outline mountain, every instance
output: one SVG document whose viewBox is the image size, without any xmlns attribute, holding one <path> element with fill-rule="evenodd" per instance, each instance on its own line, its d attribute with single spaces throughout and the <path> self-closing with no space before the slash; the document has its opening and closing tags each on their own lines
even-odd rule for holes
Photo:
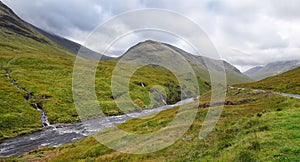
<svg viewBox="0 0 300 162">
<path fill-rule="evenodd" d="M 58 45 L 72 53 L 76 55 L 81 46 L 81 45 L 77 43 L 56 35 L 45 31 L 26 22 L 22 20 L 8 7 L 1 2 L 1 12 L 5 14 L 1 14 L 1 22 L 0 26 L 1 26 L 11 31 L 33 39 L 40 42 L 49 43 L 53 42 Z M 235 84 L 240 83 L 247 82 L 251 81 L 247 76 L 243 75 L 240 71 L 230 64 L 228 62 L 219 60 L 215 60 L 201 56 L 196 56 L 189 53 L 181 49 L 171 45 L 165 43 L 161 43 L 153 41 L 146 41 L 136 45 L 132 47 L 129 51 L 136 48 L 143 48 L 147 49 L 146 45 L 155 44 L 162 47 L 157 47 L 160 52 L 163 53 L 168 50 L 172 49 L 183 56 L 193 64 L 195 64 L 203 71 L 197 71 L 203 74 L 199 76 L 208 82 L 210 80 L 205 63 L 209 63 L 209 64 L 214 66 L 214 70 L 219 71 L 220 73 L 221 67 L 220 68 L 222 62 L 225 67 L 227 76 L 227 80 L 229 84 Z M 82 45 L 81 52 L 85 53 L 84 58 L 91 59 L 93 60 L 98 57 L 99 53 L 93 51 L 83 46 Z M 105 60 L 113 60 L 117 58 L 107 57 L 109 56 L 104 56 L 100 59 Z M 129 52 L 127 51 L 125 54 Z M 204 59 L 206 60 L 204 63 Z"/>
<path fill-rule="evenodd" d="M 50 40 L 74 54 L 78 54 L 77 53 L 81 46 L 80 44 L 74 42 L 56 35 L 54 34 L 49 33 L 30 24 L 26 22 L 21 19 L 7 6 L 0 1 L 0 27 L 6 29 L 5 33 L 8 34 L 13 34 L 15 33 L 42 43 L 54 44 L 48 40 Z M 85 58 L 92 59 L 96 59 L 99 54 L 85 47 L 82 47 L 81 51 L 85 53 Z M 110 60 L 115 59 L 107 56 L 103 56 L 102 59 L 105 60 Z"/>
<path fill-rule="evenodd" d="M 44 38 L 39 34 L 31 28 L 29 24 L 19 18 L 10 8 L 5 5 L 0 1 L 0 27 L 6 31 L 3 31 L 7 34 L 17 34 L 34 40 L 43 43 L 49 43 L 49 40 L 48 40 Z"/>
<path fill-rule="evenodd" d="M 42 126 L 59 123 L 71 123 L 78 122 L 79 118 L 74 104 L 72 92 L 72 77 L 74 62 L 76 58 L 74 54 L 78 48 L 78 45 L 72 49 L 66 47 L 66 44 L 73 45 L 70 41 L 45 32 L 34 27 L 21 19 L 8 7 L 0 2 L 0 107 L 0 139 L 9 138 L 24 134 L 31 133 L 42 129 Z M 130 92 L 132 100 L 136 105 L 131 107 L 131 109 L 121 111 L 116 104 L 114 100 L 123 94 L 113 95 L 111 91 L 111 81 L 112 73 L 118 59 L 102 61 L 95 70 L 96 74 L 95 86 L 99 104 L 105 115 L 115 115 L 152 107 L 158 104 L 150 99 L 162 101 L 168 104 L 172 104 L 180 100 L 180 91 L 177 80 L 173 74 L 167 70 L 162 68 L 149 66 L 143 67 L 137 70 L 135 74 L 131 77 L 130 86 Z M 166 94 L 149 98 L 149 92 L 154 85 L 160 85 L 166 90 Z M 199 79 L 199 87 L 194 87 L 202 92 L 207 91 L 210 87 L 209 83 Z M 94 63 L 93 57 L 89 57 L 91 60 L 85 60 L 88 62 Z M 93 113 L 91 117 L 99 116 L 101 113 L 97 114 Z M 87 48 L 87 54 L 92 53 Z M 186 96 L 192 96 L 190 91 Z M 123 101 L 128 103 L 129 101 Z"/>
<path fill-rule="evenodd" d="M 259 81 L 251 83 L 241 84 L 235 86 L 246 88 L 259 89 L 270 90 L 278 92 L 296 94 L 300 94 L 300 67 L 293 69 L 278 75 L 269 77 Z"/>
<path fill-rule="evenodd" d="M 74 54 L 78 48 L 78 44 L 36 28 L 19 18 L 11 9 L 0 1 L 0 96 L 0 139 L 13 137 L 22 134 L 34 132 L 42 129 L 41 119 L 45 119 L 47 113 L 47 119 L 51 124 L 60 123 L 67 123 L 78 122 L 79 118 L 74 104 L 72 92 L 72 75 L 74 63 L 76 58 Z M 180 91 L 177 80 L 171 72 L 163 68 L 152 66 L 147 66 L 137 70 L 135 75 L 131 78 L 130 85 L 130 92 L 132 100 L 139 106 L 132 107 L 135 109 L 147 108 L 151 107 L 149 95 L 150 88 L 156 85 L 162 85 L 165 89 L 167 93 L 163 97 L 166 103 L 170 104 L 174 103 L 180 99 Z M 117 59 L 102 61 L 96 70 L 96 79 L 95 84 L 97 96 L 101 107 L 106 115 L 115 115 L 133 111 L 132 109 L 123 112 L 119 110 L 114 100 L 117 97 L 121 95 L 113 96 L 111 90 L 111 76 L 115 66 L 119 58 Z M 155 51 L 150 48 L 157 48 L 157 54 L 169 53 L 172 54 L 177 53 L 188 59 L 193 66 L 198 76 L 199 86 L 199 90 L 203 93 L 210 89 L 210 79 L 206 66 L 203 62 L 204 57 L 196 57 L 176 47 L 162 43 L 150 41 L 140 43 L 126 52 L 123 57 L 135 51 L 149 49 L 151 54 Z M 239 83 L 250 80 L 228 63 L 224 62 L 228 75 L 228 80 L 232 83 Z M 220 63 L 223 62 L 206 58 L 206 60 L 213 66 L 216 72 L 220 72 Z M 94 62 L 93 57 L 98 54 L 86 49 L 89 61 Z M 42 108 L 44 114 L 39 113 Z M 100 114 L 92 114 L 96 116 Z"/>
<path fill-rule="evenodd" d="M 273 62 L 268 64 L 264 66 L 260 66 L 252 68 L 245 72 L 243 73 L 245 74 L 251 78 L 255 80 L 259 80 L 272 76 L 280 74 L 287 71 L 291 70 L 300 66 L 300 60 L 292 60 L 290 61 L 283 61 Z"/>
<path fill-rule="evenodd" d="M 236 68 L 229 63 L 225 61 L 221 60 L 217 60 L 202 56 L 197 56 L 189 53 L 179 48 L 172 45 L 151 40 L 146 40 L 135 45 L 129 49 L 124 55 L 131 55 L 131 59 L 137 60 L 140 59 L 146 59 L 145 56 L 149 56 L 151 60 L 161 61 L 162 58 L 166 57 L 166 60 L 171 59 L 175 59 L 175 56 L 178 55 L 183 56 L 192 66 L 197 75 L 202 79 L 209 82 L 210 80 L 210 76 L 208 72 L 208 66 L 211 67 L 212 71 L 218 73 L 222 73 L 222 66 L 224 66 L 226 72 L 227 80 L 228 84 L 234 84 L 248 82 L 252 80 L 243 74 Z"/>
<path fill-rule="evenodd" d="M 250 69 L 243 73 L 246 74 L 244 75 L 250 76 L 255 73 L 256 73 L 264 67 L 261 66 L 257 66 L 255 67 Z"/>
<path fill-rule="evenodd" d="M 72 101 L 72 95 L 71 91 L 72 79 L 71 81 L 73 63 L 75 59 L 74 55 L 62 47 L 41 34 L 28 23 L 19 18 L 8 6 L 0 2 L 0 99 L 0 139 L 7 138 L 36 131 L 41 130 L 40 113 L 32 106 L 37 105 L 43 108 L 48 115 L 51 122 L 56 119 L 60 118 L 61 122 L 66 119 L 70 121 L 76 121 L 76 111 Z M 74 115 L 73 119 L 69 118 Z M 63 120 L 62 116 L 66 117 Z"/>
<path fill-rule="evenodd" d="M 81 50 L 80 52 L 84 53 L 84 58 L 90 59 L 94 60 L 98 58 L 100 54 L 89 49 L 88 48 L 81 45 L 68 39 L 61 37 L 52 33 L 47 32 L 41 29 L 30 24 L 35 30 L 41 34 L 69 51 L 74 54 L 77 55 L 78 51 Z M 101 60 L 111 60 L 115 59 L 115 58 L 103 55 L 101 58 Z"/>
</svg>

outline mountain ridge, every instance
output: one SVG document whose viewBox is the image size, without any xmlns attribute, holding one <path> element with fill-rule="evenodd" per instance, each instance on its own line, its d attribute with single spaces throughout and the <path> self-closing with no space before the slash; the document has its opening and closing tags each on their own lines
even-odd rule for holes
<svg viewBox="0 0 300 162">
<path fill-rule="evenodd" d="M 208 73 L 214 71 L 222 74 L 224 69 L 227 75 L 227 79 L 230 84 L 234 84 L 253 81 L 238 70 L 238 69 L 229 63 L 223 60 L 217 60 L 203 56 L 197 56 L 187 52 L 182 49 L 179 48 L 170 44 L 165 43 L 151 40 L 145 40 L 145 41 L 137 43 L 138 44 L 134 45 L 127 50 L 121 57 L 121 58 L 128 54 L 135 55 L 130 59 L 142 59 L 138 57 L 142 54 L 146 54 L 144 55 L 150 54 L 151 56 L 150 57 L 157 55 L 161 57 L 166 54 L 169 53 L 169 57 L 173 55 L 170 53 L 178 54 L 184 57 L 194 68 L 199 77 L 209 82 L 210 78 L 206 76 L 210 74 Z M 152 59 L 156 59 L 156 61 L 160 61 L 158 56 L 157 58 L 150 58 Z M 209 72 L 208 68 L 208 64 L 211 69 L 210 70 Z"/>
<path fill-rule="evenodd" d="M 31 38 L 32 39 L 41 43 L 47 43 L 53 45 L 53 42 L 54 43 L 65 49 L 71 53 L 75 55 L 77 55 L 80 49 L 80 52 L 84 53 L 84 58 L 91 59 L 96 59 L 101 55 L 102 55 L 102 60 L 109 60 L 116 59 L 111 57 L 100 54 L 94 51 L 90 50 L 90 49 L 70 40 L 57 35 L 46 31 L 35 26 L 21 19 L 18 15 L 14 13 L 15 12 L 2 2 L 0 0 L 0 12 L 1 10 L 0 17 L 0 27 L 7 29 L 6 34 L 11 34 L 16 33 L 25 37 Z"/>
<path fill-rule="evenodd" d="M 83 56 L 84 54 L 84 58 L 88 59 L 95 60 L 99 58 L 99 53 L 93 51 L 77 43 L 57 35 L 52 33 L 50 33 L 31 24 L 24 21 L 20 18 L 7 6 L 1 2 L 1 6 L 6 9 L 8 14 L 18 18 L 18 20 L 23 22 L 29 31 L 34 31 L 34 36 L 29 36 L 40 42 L 49 43 L 52 41 L 61 47 L 67 50 L 73 54 L 78 55 L 79 49 Z M 223 60 L 216 60 L 202 56 L 197 56 L 187 52 L 177 47 L 170 44 L 155 41 L 151 40 L 145 40 L 147 41 L 137 43 L 137 44 L 129 48 L 121 57 L 136 47 L 146 44 L 153 43 L 151 44 L 163 45 L 168 47 L 182 55 L 192 63 L 198 66 L 203 69 L 207 69 L 206 63 L 213 65 L 214 69 L 219 71 L 222 69 L 221 64 L 223 64 L 226 70 L 227 74 L 233 75 L 229 78 L 230 83 L 233 80 L 233 83 L 246 82 L 252 81 L 242 74 L 237 68 L 233 66 L 229 63 Z M 101 60 L 117 60 L 120 58 L 115 58 L 103 55 L 102 54 Z M 231 78 L 237 78 L 239 77 L 243 78 L 238 81 L 234 81 L 236 80 Z M 45 40 L 43 36 L 47 38 Z M 9 23 L 6 22 L 1 24 Z M 38 37 L 35 35 L 39 35 Z M 208 78 L 205 79 L 208 80 Z M 24 35 L 27 36 L 29 35 Z"/>
<path fill-rule="evenodd" d="M 264 66 L 258 66 L 250 69 L 243 73 L 245 74 L 256 81 L 264 79 L 268 77 L 277 75 L 285 72 L 296 68 L 300 66 L 300 60 L 290 60 L 286 61 L 278 61 L 269 63 Z"/>
<path fill-rule="evenodd" d="M 300 94 L 300 67 L 298 67 L 291 70 L 285 72 L 278 75 L 272 76 L 256 82 L 250 83 L 240 84 L 235 86 L 237 86 L 243 88 L 262 89 L 267 90 L 271 90 L 277 92 L 295 94 Z"/>
</svg>

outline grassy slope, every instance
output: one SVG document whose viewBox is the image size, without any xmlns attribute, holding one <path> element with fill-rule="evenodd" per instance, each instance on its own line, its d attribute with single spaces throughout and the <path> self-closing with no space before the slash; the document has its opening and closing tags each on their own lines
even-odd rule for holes
<svg viewBox="0 0 300 162">
<path fill-rule="evenodd" d="M 52 43 L 40 43 L 32 39 L 15 34 L 7 34 L 5 29 L 0 30 L 1 37 L 0 38 L 0 63 L 1 67 L 0 74 L 1 74 L 0 81 L 1 82 L 0 93 L 1 100 L 0 107 L 0 139 L 7 138 L 42 129 L 39 119 L 39 113 L 31 107 L 27 101 L 23 98 L 24 93 L 14 88 L 4 74 L 6 69 L 11 70 L 10 76 L 16 80 L 17 84 L 29 91 L 33 92 L 35 96 L 38 96 L 44 109 L 48 113 L 50 123 L 67 123 L 80 121 L 73 103 L 72 92 L 72 75 L 73 65 L 75 58 L 72 54 Z M 132 100 L 145 107 L 149 104 L 148 90 L 154 85 L 161 85 L 166 89 L 167 95 L 177 91 L 176 86 L 177 81 L 174 76 L 167 70 L 148 66 L 138 70 L 132 78 L 130 86 L 132 93 Z M 110 85 L 110 76 L 116 62 L 114 61 L 101 62 L 97 72 L 96 87 L 97 96 L 104 112 L 108 115 L 115 115 L 123 112 L 120 112 L 111 98 Z M 209 88 L 209 84 L 199 79 L 200 89 L 203 92 Z M 168 103 L 174 103 L 178 98 L 168 95 Z M 147 87 L 142 87 L 134 84 L 135 81 L 147 83 Z M 174 89 L 170 89 L 165 86 L 168 83 L 173 84 Z M 43 95 L 52 96 L 48 99 L 41 99 Z"/>
<path fill-rule="evenodd" d="M 1 78 L 0 76 L 1 86 L 1 105 L 0 109 L 1 113 L 0 121 L 1 125 L 1 138 L 5 138 L 40 129 L 39 113 L 27 104 L 23 97 L 24 93 L 16 89 L 10 84 L 9 80 L 5 77 L 4 73 L 6 69 L 12 70 L 11 75 L 17 82 L 20 86 L 35 93 L 35 95 L 39 95 L 46 94 L 55 97 L 58 92 L 54 92 L 49 90 L 53 82 L 56 78 L 57 73 L 59 70 L 68 69 L 66 65 L 70 66 L 74 58 L 67 54 L 61 49 L 54 45 L 39 43 L 32 39 L 17 35 L 18 34 L 5 34 L 6 30 L 1 30 L 0 45 L 1 46 L 0 50 Z M 62 82 L 56 86 L 59 87 L 65 87 L 66 83 Z M 56 100 L 54 97 L 50 100 Z M 51 70 L 55 68 L 56 66 L 56 70 Z M 62 79 L 68 78 L 66 77 Z"/>
<path fill-rule="evenodd" d="M 300 67 L 295 69 L 294 69 L 279 75 L 270 77 L 257 82 L 237 85 L 239 87 L 252 88 L 257 89 L 261 89 L 272 90 L 278 92 L 288 93 L 295 94 L 300 94 Z"/>
<path fill-rule="evenodd" d="M 120 153 L 107 148 L 99 143 L 93 138 L 89 137 L 80 141 L 55 148 L 49 147 L 38 150 L 16 158 L 22 161 L 43 161 L 47 160 L 54 161 L 73 161 L 77 160 L 84 161 L 148 161 L 241 161 L 295 161 L 299 159 L 300 155 L 300 147 L 299 124 L 300 110 L 298 109 L 300 105 L 300 101 L 296 99 L 282 97 L 266 93 L 256 93 L 248 91 L 229 90 L 227 100 L 238 102 L 241 104 L 229 106 L 225 106 L 221 117 L 215 129 L 204 141 L 197 138 L 203 120 L 208 109 L 199 109 L 196 119 L 184 137 L 190 138 L 193 140 L 185 140 L 181 139 L 171 146 L 157 152 L 144 155 L 133 155 Z M 162 123 L 168 123 L 176 114 L 177 107 L 160 113 L 155 117 L 148 119 L 136 119 L 130 120 L 118 127 L 137 133 L 144 133 L 154 131 L 163 127 Z M 249 98 L 253 100 L 244 100 Z"/>
</svg>

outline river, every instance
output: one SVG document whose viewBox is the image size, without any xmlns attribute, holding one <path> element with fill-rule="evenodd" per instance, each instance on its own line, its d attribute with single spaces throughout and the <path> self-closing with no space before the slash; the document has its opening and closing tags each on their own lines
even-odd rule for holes
<svg viewBox="0 0 300 162">
<path fill-rule="evenodd" d="M 127 120 L 130 119 L 149 115 L 178 106 L 194 102 L 196 99 L 190 98 L 179 102 L 173 105 L 167 105 L 160 107 L 152 109 L 147 109 L 139 112 L 135 112 L 123 115 L 103 117 L 84 121 L 84 124 L 80 123 L 59 125 L 51 125 L 45 128 L 41 131 L 31 134 L 20 136 L 13 138 L 0 141 L 0 157 L 8 157 L 20 155 L 25 153 L 39 148 L 45 146 L 59 146 L 63 144 L 71 143 L 75 141 L 91 135 L 97 133 L 105 128 L 114 126 L 123 123 Z"/>
<path fill-rule="evenodd" d="M 135 112 L 123 115 L 103 117 L 84 121 L 84 125 L 81 123 L 57 125 L 51 125 L 46 127 L 41 131 L 34 133 L 0 141 L 0 157 L 8 157 L 20 155 L 25 153 L 39 148 L 45 146 L 59 146 L 64 144 L 71 143 L 75 141 L 91 135 L 97 133 L 105 128 L 114 126 L 123 123 L 129 119 L 145 116 L 182 105 L 190 103 L 196 101 L 193 97 L 179 102 L 173 105 L 167 105 L 160 107 L 152 109 L 147 109 L 139 112 Z M 273 92 L 273 93 L 284 96 L 289 97 L 300 99 L 300 95 Z M 267 91 L 261 90 L 252 90 L 257 91 L 265 92 Z M 247 90 L 244 88 L 236 88 L 242 90 Z"/>
</svg>

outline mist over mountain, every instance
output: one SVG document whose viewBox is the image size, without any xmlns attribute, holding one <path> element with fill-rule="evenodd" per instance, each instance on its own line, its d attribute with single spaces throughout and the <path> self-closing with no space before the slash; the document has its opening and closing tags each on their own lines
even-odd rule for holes
<svg viewBox="0 0 300 162">
<path fill-rule="evenodd" d="M 245 74 L 251 78 L 255 80 L 259 80 L 272 76 L 280 74 L 285 72 L 296 68 L 300 66 L 300 60 L 292 60 L 288 61 L 279 61 L 270 63 L 264 66 L 258 66 L 250 69 L 243 73 Z"/>
</svg>

